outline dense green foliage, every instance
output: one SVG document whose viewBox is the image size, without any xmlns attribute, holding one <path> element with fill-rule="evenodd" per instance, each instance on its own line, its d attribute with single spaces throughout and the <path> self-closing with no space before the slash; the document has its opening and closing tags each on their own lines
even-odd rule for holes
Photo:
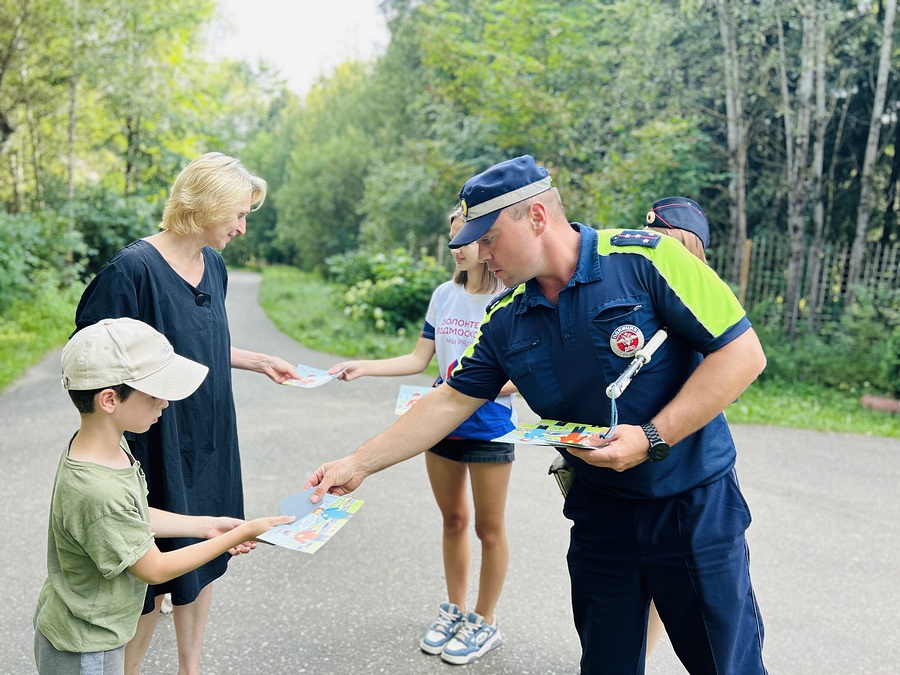
<svg viewBox="0 0 900 675">
<path fill-rule="evenodd" d="M 861 293 L 853 307 L 844 315 L 839 323 L 827 326 L 816 334 L 804 330 L 794 343 L 787 343 L 787 348 L 770 350 L 767 367 L 760 379 L 765 381 L 816 384 L 842 391 L 853 392 L 869 389 L 888 395 L 894 395 L 898 390 L 897 365 L 900 355 L 896 338 L 892 338 L 900 321 L 900 292 L 870 295 Z M 783 333 L 779 329 L 757 321 L 755 325 L 762 341 L 769 347 L 784 343 Z"/>
<path fill-rule="evenodd" d="M 259 155 L 259 169 L 277 185 L 270 206 L 279 213 L 267 258 L 315 270 L 330 256 L 360 245 L 437 250 L 445 216 L 464 178 L 498 160 L 528 151 L 548 167 L 561 190 L 571 218 L 599 226 L 640 225 L 650 202 L 669 194 L 689 194 L 708 207 L 715 243 L 727 242 L 732 233 L 728 135 L 719 11 L 737 30 L 748 131 L 748 234 L 786 231 L 788 158 L 795 148 L 786 146 L 784 120 L 799 114 L 793 107 L 805 67 L 801 48 L 809 39 L 800 3 L 730 1 L 721 3 L 584 0 L 538 4 L 521 0 L 440 0 L 424 3 L 387 1 L 392 37 L 385 54 L 368 67 L 350 63 L 320 82 L 299 105 L 279 105 L 262 142 L 269 152 Z M 817 5 L 826 22 L 825 111 L 822 140 L 826 222 L 823 237 L 848 240 L 853 234 L 859 191 L 859 176 L 873 96 L 873 64 L 883 19 L 883 3 L 862 4 L 852 12 L 836 1 Z M 876 170 L 876 197 L 868 236 L 888 241 L 899 234 L 890 194 L 900 163 L 894 148 L 897 88 L 891 88 Z M 813 234 L 813 197 L 805 204 L 808 234 Z M 779 51 L 779 25 L 785 41 Z"/>
<path fill-rule="evenodd" d="M 391 36 L 384 54 L 370 63 L 345 62 L 302 96 L 286 90 L 276 74 L 241 62 L 210 60 L 207 39 L 216 1 L 0 0 L 0 320 L 12 335 L 31 335 L 10 326 L 34 325 L 28 305 L 73 292 L 121 245 L 155 230 L 168 187 L 181 167 L 204 151 L 219 150 L 236 156 L 270 184 L 266 204 L 250 217 L 248 232 L 223 251 L 228 263 L 255 266 L 280 264 L 329 275 L 359 267 L 366 274 L 336 291 L 327 283 L 318 290 L 338 308 L 347 342 L 341 353 L 384 354 L 397 331 L 417 332 L 425 296 L 446 275 L 431 260 L 445 245 L 446 217 L 464 180 L 494 162 L 528 152 L 549 168 L 573 219 L 597 226 L 640 226 L 650 203 L 663 196 L 686 193 L 706 206 L 727 281 L 738 281 L 728 252 L 736 235 L 731 96 L 740 94 L 746 137 L 746 235 L 797 231 L 796 242 L 851 242 L 859 219 L 868 137 L 874 136 L 869 219 L 861 238 L 895 243 L 900 235 L 896 208 L 900 171 L 897 68 L 880 78 L 876 72 L 889 0 L 793 2 L 774 0 L 563 0 L 555 3 L 526 0 L 384 0 Z M 888 269 L 886 287 L 859 299 L 840 324 L 784 338 L 782 296 L 750 310 L 765 340 L 771 363 L 759 385 L 798 382 L 898 394 L 900 367 L 896 285 L 899 273 Z M 737 81 L 729 81 L 725 26 L 735 31 Z M 821 36 L 823 52 L 813 91 L 813 64 L 807 48 Z M 887 78 L 883 115 L 872 114 Z M 370 323 L 354 322 L 340 311 L 346 306 Z M 791 211 L 798 186 L 811 189 Z M 397 250 L 380 268 L 377 253 Z M 780 262 L 765 274 L 787 277 Z M 308 299 L 291 297 L 306 312 Z M 895 64 L 898 26 L 893 26 Z"/>
<path fill-rule="evenodd" d="M 206 40 L 216 7 L 216 0 L 188 0 L 176 3 L 153 0 L 80 0 L 71 4 L 57 0 L 0 0 L 0 173 L 0 213 L 25 214 L 45 223 L 50 212 L 69 220 L 71 231 L 80 232 L 87 246 L 87 271 L 94 272 L 122 243 L 151 231 L 160 216 L 163 199 L 175 175 L 189 160 L 206 151 L 217 150 L 239 155 L 247 137 L 259 134 L 282 86 L 267 73 L 241 62 L 208 60 Z"/>
<path fill-rule="evenodd" d="M 375 330 L 370 324 L 352 319 L 343 312 L 345 288 L 323 280 L 319 276 L 285 266 L 272 266 L 264 270 L 264 281 L 260 290 L 260 303 L 270 318 L 281 331 L 311 348 L 336 355 L 340 358 L 384 358 L 407 353 L 415 342 L 420 326 L 413 326 L 393 333 Z M 435 366 L 428 372 L 436 374 Z"/>
<path fill-rule="evenodd" d="M 11 314 L 10 307 L 16 302 L 27 302 L 43 296 L 53 294 L 77 281 L 82 268 L 80 259 L 86 249 L 79 234 L 70 228 L 66 219 L 52 212 L 44 211 L 30 214 L 6 214 L 0 211 L 0 318 L 5 318 Z"/>
<path fill-rule="evenodd" d="M 392 36 L 383 54 L 371 63 L 343 63 L 301 98 L 268 73 L 239 62 L 210 60 L 205 40 L 215 12 L 215 0 L 176 3 L 93 0 L 3 0 L 0 31 L 0 157 L 10 170 L 0 171 L 0 201 L 9 213 L 49 209 L 68 214 L 90 203 L 118 214 L 76 220 L 92 250 L 89 271 L 117 244 L 143 230 L 145 218 L 157 218 L 162 198 L 179 168 L 204 150 L 221 150 L 241 157 L 251 170 L 269 180 L 269 197 L 245 238 L 224 252 L 230 263 L 285 263 L 321 272 L 327 258 L 364 246 L 437 253 L 447 214 L 464 179 L 497 160 L 528 152 L 549 168 L 562 192 L 570 218 L 598 226 L 640 225 L 650 203 L 670 193 L 689 194 L 708 208 L 715 246 L 730 241 L 735 229 L 728 96 L 740 93 L 747 140 L 747 233 L 785 232 L 793 166 L 804 166 L 806 183 L 821 177 L 822 189 L 801 204 L 807 236 L 814 233 L 813 210 L 823 208 L 822 238 L 850 240 L 860 200 L 860 176 L 872 118 L 886 1 L 785 3 L 774 0 L 664 0 L 531 2 L 527 0 L 386 0 L 383 4 Z M 900 171 L 897 83 L 889 82 L 875 164 L 868 239 L 896 240 L 898 228 L 893 196 Z M 803 49 L 814 40 L 811 18 L 823 29 L 822 101 L 807 139 L 788 137 L 805 117 L 800 98 L 813 66 Z M 738 81 L 728 84 L 725 25 L 736 34 Z M 118 217 L 133 208 L 135 223 L 127 226 Z M 814 175 L 813 154 L 822 158 Z"/>
<path fill-rule="evenodd" d="M 884 382 L 887 384 L 886 393 L 892 397 L 900 399 L 900 325 L 893 329 L 887 342 L 886 354 L 885 359 L 882 364 L 882 374 Z"/>
<path fill-rule="evenodd" d="M 6 307 L 0 320 L 0 392 L 20 376 L 31 365 L 38 362 L 48 351 L 62 345 L 74 329 L 74 313 L 81 289 L 74 287 L 64 293 L 43 291 L 28 300 L 17 300 Z"/>
<path fill-rule="evenodd" d="M 75 230 L 79 232 L 86 247 L 86 271 L 92 277 L 123 244 L 156 232 L 161 213 L 162 205 L 141 197 L 118 195 L 111 191 L 94 187 L 85 189 L 78 197 L 69 204 L 66 210 Z"/>
<path fill-rule="evenodd" d="M 436 286 L 447 280 L 449 272 L 432 257 L 427 255 L 417 260 L 408 255 L 401 249 L 386 253 L 362 249 L 340 256 L 333 256 L 327 260 L 329 275 L 340 282 L 346 289 L 344 296 L 346 315 L 357 321 L 366 321 L 376 330 L 394 332 L 421 321 L 425 314 L 431 296 Z"/>
</svg>

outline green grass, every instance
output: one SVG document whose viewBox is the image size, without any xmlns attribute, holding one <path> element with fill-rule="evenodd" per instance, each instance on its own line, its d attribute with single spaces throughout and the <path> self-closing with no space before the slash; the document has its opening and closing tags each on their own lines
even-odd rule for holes
<svg viewBox="0 0 900 675">
<path fill-rule="evenodd" d="M 267 315 L 280 330 L 311 349 L 350 358 L 379 359 L 411 353 L 418 339 L 420 326 L 409 326 L 398 334 L 377 332 L 373 327 L 350 318 L 344 314 L 343 290 L 314 275 L 289 267 L 276 266 L 265 269 L 260 292 L 260 303 Z M 437 367 L 433 359 L 425 373 L 437 376 Z"/>
<path fill-rule="evenodd" d="M 343 291 L 317 277 L 288 267 L 270 267 L 265 270 L 259 297 L 263 308 L 281 331 L 310 348 L 348 358 L 383 358 L 410 353 L 418 338 L 419 326 L 409 326 L 403 335 L 380 333 L 343 315 Z M 811 385 L 762 380 L 752 385 L 726 412 L 731 423 L 779 426 L 900 438 L 900 414 L 862 409 L 858 401 L 862 392 L 831 389 Z M 66 292 L 6 308 L 0 320 L 0 391 L 6 388 L 50 350 L 63 344 L 73 328 L 74 311 L 82 288 L 78 287 Z M 436 375 L 436 366 L 433 362 L 426 373 Z"/>
<path fill-rule="evenodd" d="M 50 350 L 58 347 L 64 343 L 74 328 L 74 316 L 81 289 L 74 288 L 66 292 L 43 296 L 26 302 L 20 301 L 5 309 L 0 319 L 0 391 L 2 391 L 18 378 L 27 368 L 36 363 Z"/>
<path fill-rule="evenodd" d="M 867 409 L 860 406 L 860 392 L 850 392 L 796 383 L 789 385 L 779 382 L 761 381 L 752 384 L 726 412 L 728 419 L 731 423 L 768 425 L 900 438 L 900 414 Z"/>
<path fill-rule="evenodd" d="M 412 350 L 418 337 L 418 327 L 410 327 L 403 336 L 381 334 L 343 315 L 343 291 L 316 277 L 285 267 L 272 267 L 265 270 L 260 296 L 262 305 L 269 316 L 281 330 L 309 348 L 351 358 L 381 358 L 405 354 Z M 859 402 L 860 392 L 853 393 L 794 383 L 759 381 L 751 386 L 727 411 L 729 421 L 735 423 L 769 425 L 900 438 L 900 415 L 861 408 Z"/>
</svg>

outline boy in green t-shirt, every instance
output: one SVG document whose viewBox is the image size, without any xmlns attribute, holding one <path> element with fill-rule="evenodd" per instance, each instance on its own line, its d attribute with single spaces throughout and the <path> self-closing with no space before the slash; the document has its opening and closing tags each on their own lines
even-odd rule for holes
<svg viewBox="0 0 900 675">
<path fill-rule="evenodd" d="M 148 507 L 146 481 L 123 436 L 123 432 L 145 433 L 171 401 L 191 395 L 206 376 L 207 367 L 175 354 L 168 340 L 150 326 L 134 319 L 106 319 L 75 334 L 62 351 L 62 382 L 81 415 L 80 427 L 60 459 L 55 479 L 50 510 L 47 558 L 48 576 L 40 593 L 35 620 L 35 658 L 39 674 L 124 673 L 124 646 L 134 636 L 148 584 L 160 584 L 193 569 L 227 551 L 235 555 L 253 550 L 257 535 L 294 519 L 289 515 L 245 521 L 229 517 L 187 516 Z M 208 540 L 169 552 L 160 552 L 153 537 L 188 537 Z"/>
</svg>

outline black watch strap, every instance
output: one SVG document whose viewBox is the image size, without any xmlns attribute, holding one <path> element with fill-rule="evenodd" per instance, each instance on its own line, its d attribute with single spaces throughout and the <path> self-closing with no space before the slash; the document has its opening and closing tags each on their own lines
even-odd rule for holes
<svg viewBox="0 0 900 675">
<path fill-rule="evenodd" d="M 654 462 L 658 462 L 668 458 L 670 447 L 666 441 L 662 438 L 652 421 L 649 421 L 641 425 L 641 426 L 650 444 L 648 453 L 650 461 Z"/>
<path fill-rule="evenodd" d="M 641 425 L 641 427 L 645 434 L 651 446 L 663 441 L 663 440 L 652 421 L 649 421 Z"/>
</svg>

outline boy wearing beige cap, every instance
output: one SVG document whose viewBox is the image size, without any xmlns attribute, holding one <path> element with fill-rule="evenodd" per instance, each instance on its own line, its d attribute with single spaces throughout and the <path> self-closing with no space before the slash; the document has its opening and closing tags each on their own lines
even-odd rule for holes
<svg viewBox="0 0 900 675">
<path fill-rule="evenodd" d="M 192 394 L 206 376 L 207 367 L 177 355 L 165 337 L 145 323 L 127 318 L 103 320 L 78 332 L 62 349 L 62 383 L 82 417 L 80 427 L 60 459 L 54 484 L 49 517 L 47 561 L 48 575 L 40 594 L 35 619 L 35 656 L 38 673 L 124 673 L 124 646 L 134 635 L 148 584 L 158 584 L 185 573 L 228 551 L 237 554 L 252 551 L 255 537 L 273 527 L 294 520 L 290 515 L 245 521 L 228 517 L 186 516 L 148 507 L 146 481 L 123 436 L 124 431 L 143 433 L 157 421 L 170 400 L 180 400 Z M 157 547 L 153 538 L 174 536 L 207 540 L 163 554 Z"/>
</svg>

